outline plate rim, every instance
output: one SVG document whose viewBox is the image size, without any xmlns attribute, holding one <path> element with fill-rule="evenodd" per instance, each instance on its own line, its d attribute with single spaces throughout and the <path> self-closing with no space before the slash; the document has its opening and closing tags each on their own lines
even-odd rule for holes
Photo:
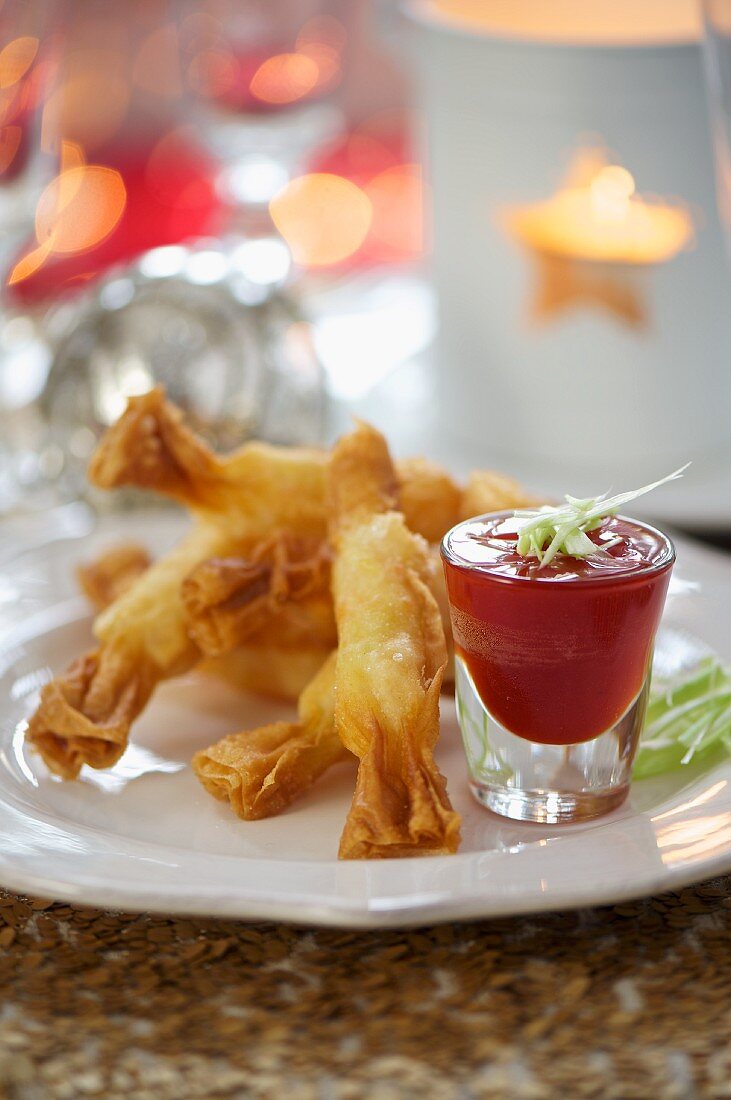
<svg viewBox="0 0 731 1100">
<path fill-rule="evenodd" d="M 104 910 L 257 922 L 287 923 L 294 925 L 362 930 L 424 927 L 442 923 L 467 922 L 610 906 L 678 890 L 702 881 L 710 881 L 731 873 L 731 854 L 730 850 L 703 863 L 701 875 L 695 866 L 660 873 L 624 890 L 610 887 L 595 889 L 590 897 L 577 894 L 574 898 L 556 898 L 554 894 L 533 893 L 520 898 L 504 895 L 491 899 L 480 893 L 424 901 L 399 903 L 398 899 L 374 897 L 366 905 L 340 896 L 327 902 L 304 900 L 301 894 L 286 899 L 277 893 L 263 898 L 244 893 L 221 894 L 220 888 L 197 887 L 195 893 L 172 892 L 163 897 L 153 891 L 130 894 L 99 881 L 87 884 L 80 875 L 75 884 L 24 870 L 9 862 L 0 852 L 0 877 L 3 888 L 20 894 Z M 468 859 L 477 853 L 464 853 L 462 858 Z M 218 904 L 212 908 L 214 897 Z"/>
</svg>

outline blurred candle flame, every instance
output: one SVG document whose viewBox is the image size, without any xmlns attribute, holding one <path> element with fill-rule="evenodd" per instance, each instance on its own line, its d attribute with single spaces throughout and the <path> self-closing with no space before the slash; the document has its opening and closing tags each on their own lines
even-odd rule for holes
<svg viewBox="0 0 731 1100">
<path fill-rule="evenodd" d="M 693 222 L 686 207 L 683 203 L 644 197 L 637 194 L 633 175 L 621 165 L 606 163 L 605 154 L 594 151 L 579 154 L 572 167 L 567 184 L 548 200 L 509 209 L 505 219 L 509 230 L 532 250 L 546 254 L 607 263 L 645 265 L 666 262 L 691 243 L 693 236 Z"/>
<path fill-rule="evenodd" d="M 522 0 L 519 4 L 511 0 L 425 0 L 420 6 L 425 16 L 447 24 L 458 25 L 465 29 L 507 38 L 554 44 L 626 46 L 644 44 L 660 45 L 697 42 L 703 35 L 701 6 L 691 0 L 643 0 L 642 4 L 633 0 L 614 0 L 610 3 L 569 0 Z"/>
<path fill-rule="evenodd" d="M 642 273 L 655 265 L 665 263 L 692 244 L 694 233 L 692 217 L 685 203 L 638 195 L 633 174 L 620 164 L 610 162 L 603 149 L 585 149 L 576 153 L 563 187 L 545 201 L 512 207 L 499 213 L 508 233 L 530 252 L 536 275 L 529 312 L 532 321 L 545 322 L 575 307 L 596 307 L 631 328 L 640 329 L 648 324 L 650 309 Z"/>
<path fill-rule="evenodd" d="M 24 36 L 13 40 L 0 50 L 0 89 L 4 89 L 16 84 L 24 77 L 31 67 L 36 57 L 39 47 L 39 41 L 36 37 Z"/>
<path fill-rule="evenodd" d="M 111 233 L 121 218 L 126 204 L 126 190 L 121 174 L 115 169 L 101 165 L 86 165 L 82 148 L 73 142 L 63 142 L 60 172 L 45 188 L 38 201 L 35 217 L 35 232 L 38 245 L 19 260 L 13 268 L 8 279 L 8 285 L 13 285 L 27 278 L 37 270 L 52 253 L 63 254 L 84 252 L 91 249 Z"/>
<path fill-rule="evenodd" d="M 618 165 L 607 165 L 599 170 L 589 184 L 590 199 L 594 215 L 598 220 L 611 221 L 617 223 L 622 221 L 627 217 L 630 200 L 636 189 L 634 179 L 630 172 Z"/>
</svg>

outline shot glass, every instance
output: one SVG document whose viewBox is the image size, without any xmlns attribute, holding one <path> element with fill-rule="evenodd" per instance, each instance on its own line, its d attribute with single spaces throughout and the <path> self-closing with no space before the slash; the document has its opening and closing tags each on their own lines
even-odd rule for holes
<svg viewBox="0 0 731 1100">
<path fill-rule="evenodd" d="M 633 760 L 644 718 L 650 679 L 654 639 L 660 621 L 675 555 L 671 541 L 661 531 L 622 516 L 610 519 L 611 535 L 623 537 L 612 549 L 583 560 L 560 555 L 545 569 L 534 559 L 521 558 L 500 535 L 509 524 L 510 513 L 493 513 L 459 524 L 444 537 L 442 551 L 455 645 L 457 712 L 467 758 L 470 787 L 476 799 L 488 809 L 512 819 L 551 823 L 579 822 L 608 812 L 621 804 L 628 793 Z"/>
</svg>

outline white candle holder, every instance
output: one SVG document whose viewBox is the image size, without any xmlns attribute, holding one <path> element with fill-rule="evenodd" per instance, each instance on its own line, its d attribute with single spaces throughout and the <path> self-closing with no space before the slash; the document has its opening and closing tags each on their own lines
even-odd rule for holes
<svg viewBox="0 0 731 1100">
<path fill-rule="evenodd" d="M 692 38 L 654 41 L 651 22 L 634 42 L 627 27 L 612 26 L 611 4 L 602 6 L 606 25 L 584 26 L 577 42 L 510 37 L 505 23 L 500 34 L 445 15 L 447 4 L 423 3 L 410 6 L 412 33 L 421 70 L 428 126 L 428 160 L 434 195 L 434 268 L 440 311 L 438 362 L 443 429 L 466 462 L 502 465 L 518 474 L 578 493 L 656 474 L 693 458 L 695 484 L 721 464 L 731 471 L 731 370 L 731 288 L 716 210 L 712 156 L 699 46 Z M 627 257 L 605 264 L 611 277 L 642 301 L 641 323 L 632 323 L 589 295 L 536 324 L 531 312 L 538 275 L 529 244 L 507 222 L 504 211 L 542 202 L 560 191 L 574 152 L 598 139 L 612 151 L 612 162 L 630 171 L 641 195 L 661 195 L 668 206 L 689 211 L 697 237 L 654 262 L 636 263 Z"/>
</svg>

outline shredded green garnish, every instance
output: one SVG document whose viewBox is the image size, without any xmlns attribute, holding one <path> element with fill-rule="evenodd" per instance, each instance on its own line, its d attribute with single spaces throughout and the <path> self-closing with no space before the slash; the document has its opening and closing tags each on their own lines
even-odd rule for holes
<svg viewBox="0 0 731 1100">
<path fill-rule="evenodd" d="M 621 540 L 617 538 L 597 545 L 587 534 L 598 528 L 605 519 L 613 515 L 627 503 L 682 475 L 689 463 L 664 478 L 635 490 L 608 497 L 604 494 L 598 497 L 581 499 L 566 495 L 566 503 L 555 507 L 545 506 L 538 509 L 518 510 L 514 513 L 517 524 L 517 551 L 521 556 L 537 558 L 541 567 L 545 567 L 559 554 L 581 558 L 603 553 Z"/>
<path fill-rule="evenodd" d="M 731 752 L 731 673 L 716 656 L 708 656 L 692 672 L 672 681 L 653 684 L 634 769 L 634 778 L 644 778 L 675 769 L 710 755 L 716 750 Z"/>
</svg>

